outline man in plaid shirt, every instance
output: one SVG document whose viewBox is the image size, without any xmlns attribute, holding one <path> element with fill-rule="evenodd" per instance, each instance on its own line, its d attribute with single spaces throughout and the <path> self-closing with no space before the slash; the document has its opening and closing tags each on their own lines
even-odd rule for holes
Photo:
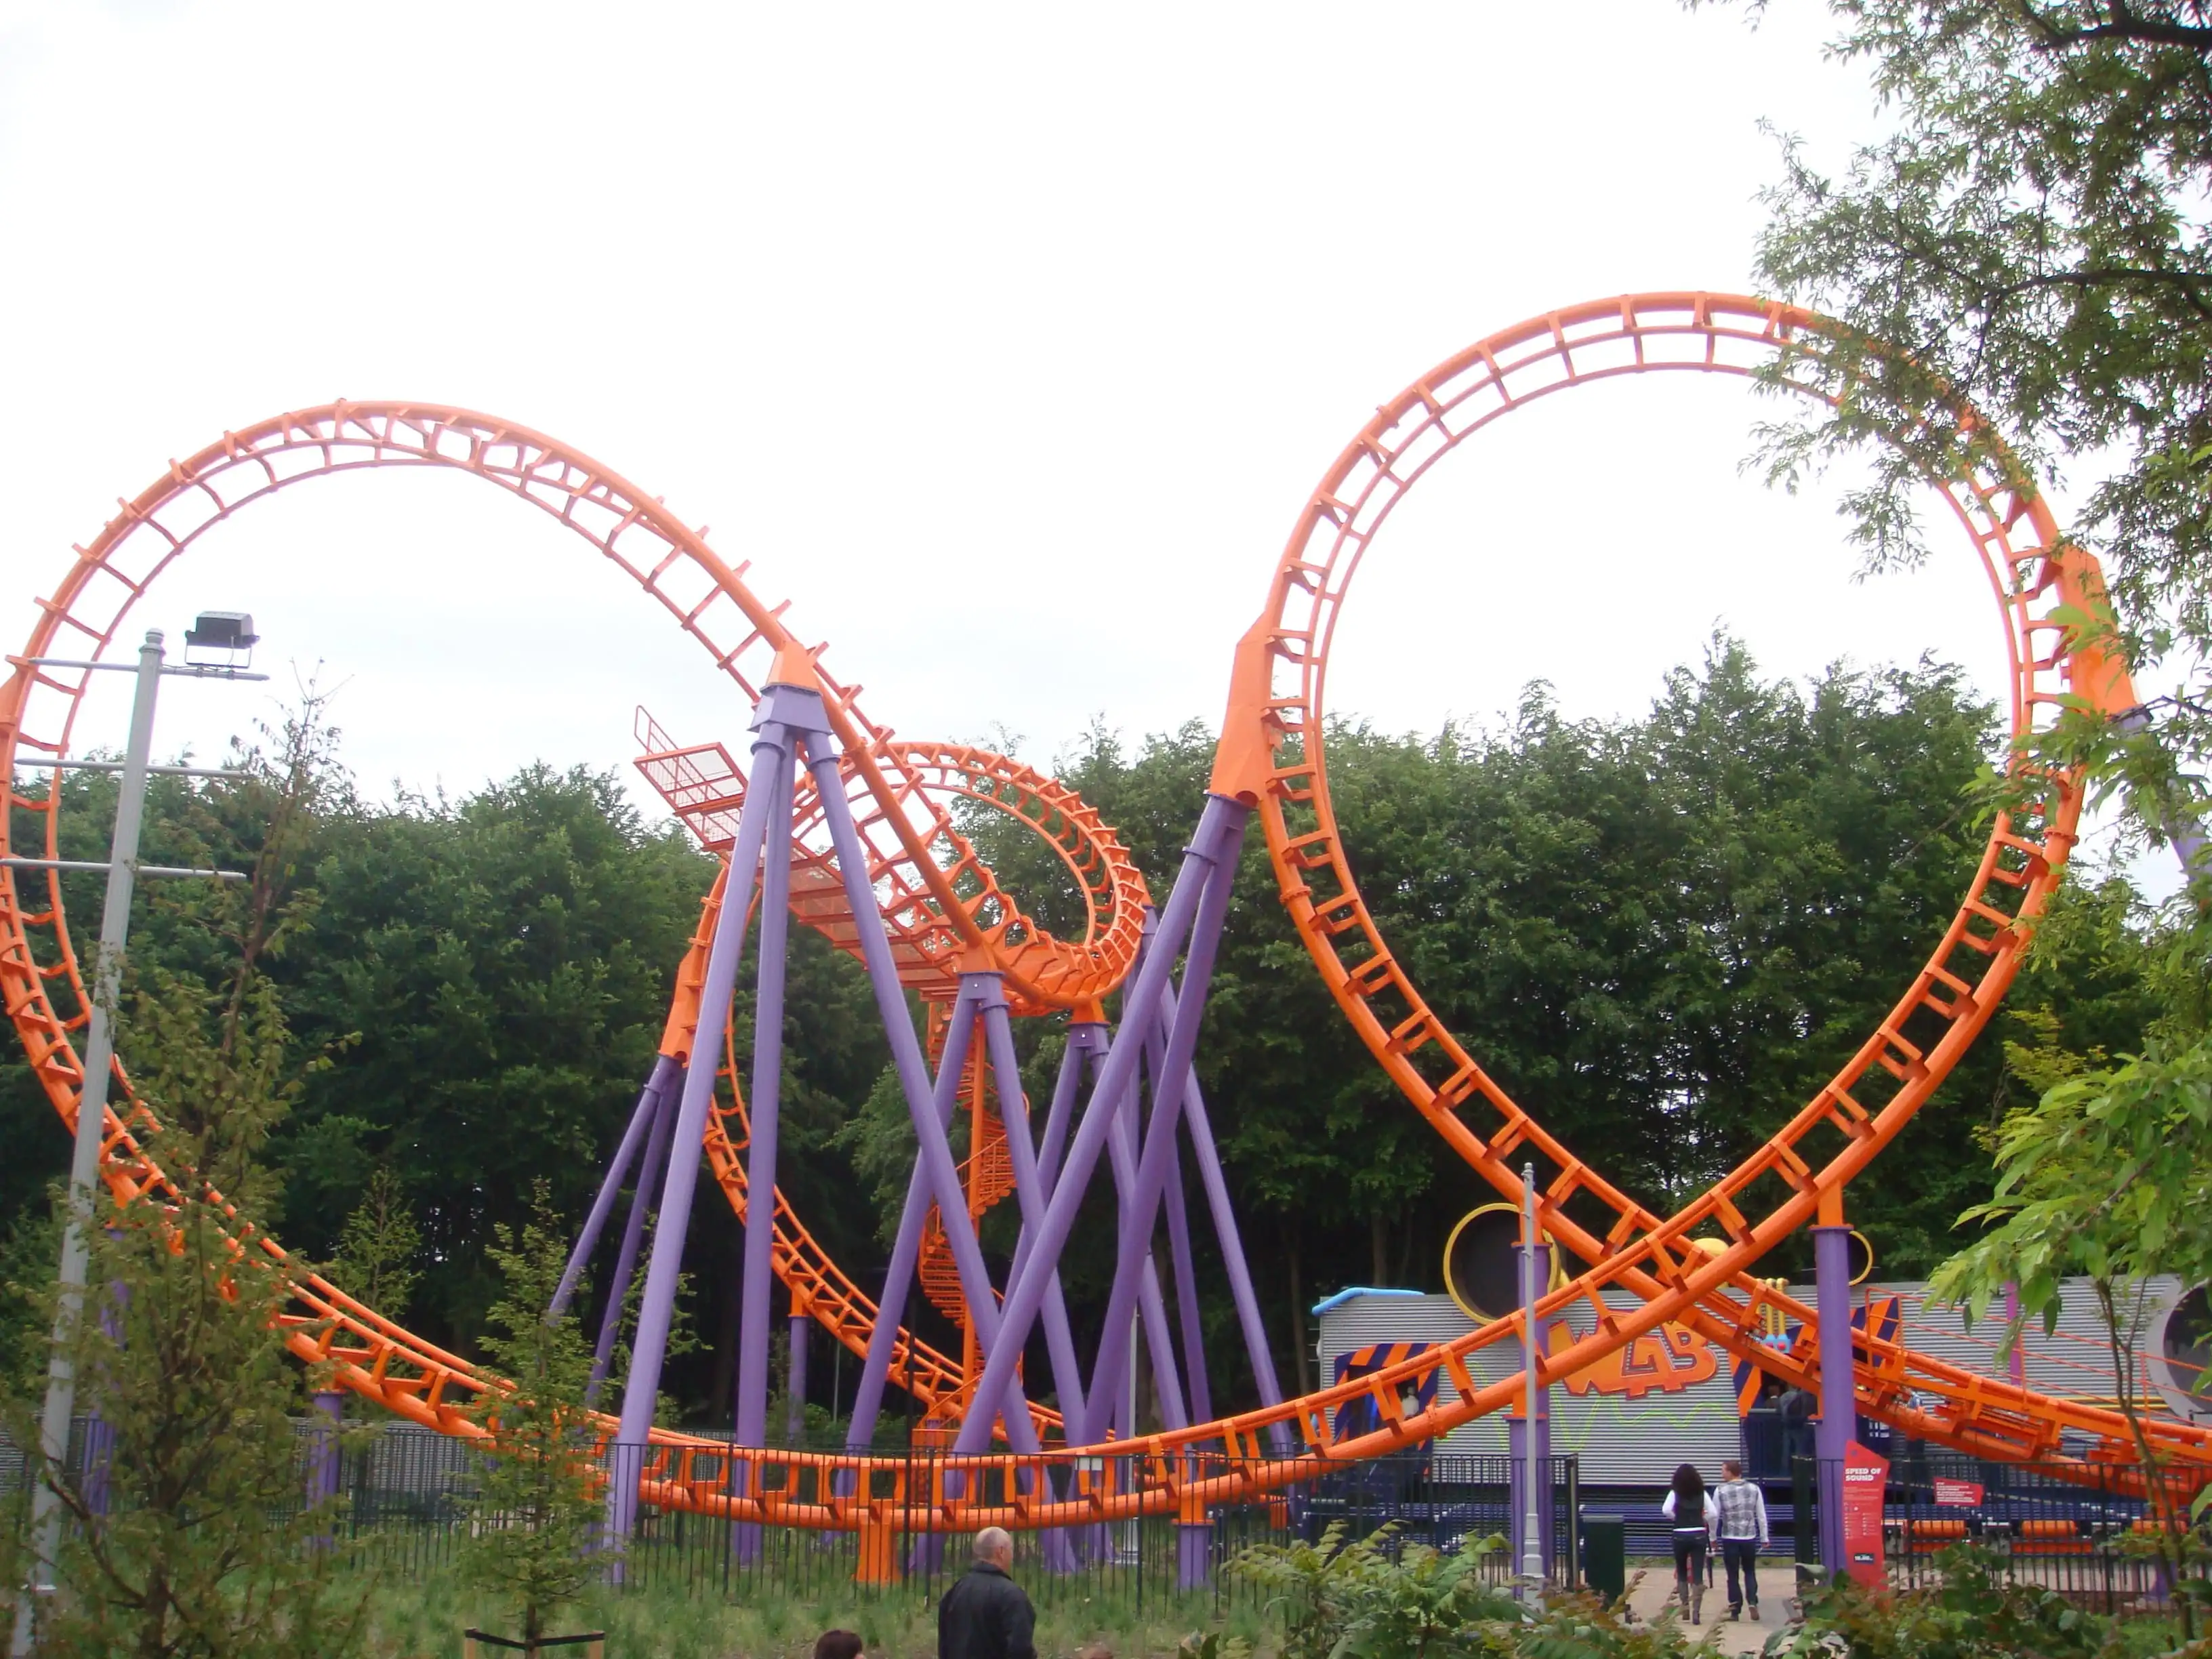
<svg viewBox="0 0 2212 1659">
<path fill-rule="evenodd" d="M 1756 1562 L 1757 1553 L 1769 1540 L 1768 1516 L 1763 1492 L 1756 1484 L 1743 1480 L 1741 1462 L 1729 1459 L 1723 1463 L 1723 1480 L 1713 1494 L 1719 1517 L 1717 1534 L 1726 1572 L 1730 1620 L 1740 1619 L 1747 1595 L 1753 1620 L 1760 1621 Z"/>
</svg>

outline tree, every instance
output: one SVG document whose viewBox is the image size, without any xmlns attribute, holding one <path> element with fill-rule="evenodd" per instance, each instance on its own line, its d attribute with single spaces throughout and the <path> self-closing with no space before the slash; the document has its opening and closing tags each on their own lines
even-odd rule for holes
<svg viewBox="0 0 2212 1659">
<path fill-rule="evenodd" d="M 512 1601 L 520 1620 L 526 1650 L 534 1656 L 549 1615 L 575 1601 L 603 1573 L 608 1557 L 593 1552 L 601 1516 L 595 1449 L 598 1432 L 585 1400 L 592 1355 L 574 1314 L 545 1315 L 565 1266 L 567 1229 L 542 1178 L 533 1186 L 531 1216 L 519 1230 L 497 1223 L 489 1255 L 501 1277 L 502 1295 L 489 1311 L 483 1346 L 509 1386 L 481 1395 L 471 1413 L 489 1436 L 489 1452 L 470 1507 L 471 1530 L 462 1560 L 471 1580 Z"/>
<path fill-rule="evenodd" d="M 379 1165 L 371 1175 L 361 1204 L 349 1216 L 340 1234 L 337 1251 L 331 1267 L 334 1280 L 389 1320 L 402 1320 L 418 1273 L 416 1268 L 422 1237 L 397 1176 L 388 1165 Z"/>
<path fill-rule="evenodd" d="M 1781 178 L 1765 196 L 1771 216 L 1758 249 L 1761 281 L 1839 319 L 1848 333 L 1823 363 L 1793 358 L 1784 370 L 1812 376 L 1838 401 L 1766 429 L 1767 460 L 1784 482 L 1845 450 L 1869 450 L 1877 471 L 1843 503 L 1872 566 L 1917 559 L 1923 551 L 1911 498 L 1923 471 L 1950 477 L 1964 448 L 2009 441 L 2044 482 L 2078 471 L 2090 488 L 2076 532 L 2104 554 L 2127 644 L 2140 673 L 2173 653 L 2182 684 L 2170 708 L 2169 746 L 2185 755 L 2202 751 L 2212 710 L 2191 688 L 2212 635 L 2212 7 L 2185 0 L 1829 0 L 1839 28 L 1830 55 L 1865 69 L 1885 106 L 1884 136 L 1857 149 L 1840 177 L 1825 173 L 1785 137 Z M 1919 416 L 1964 399 L 1994 424 L 1966 434 Z"/>
<path fill-rule="evenodd" d="M 282 955 L 302 907 L 295 886 L 299 851 L 310 823 L 321 728 L 312 708 L 277 733 L 275 757 L 242 756 L 254 774 L 233 799 L 260 817 L 250 878 L 242 886 L 210 884 L 172 901 L 172 943 L 206 970 L 185 974 L 143 957 L 125 964 L 131 1003 L 117 1032 L 140 1096 L 161 1122 L 148 1149 L 175 1185 L 167 1198 L 117 1209 L 103 1190 L 88 1270 L 95 1292 L 68 1339 L 83 1405 L 97 1411 L 112 1437 L 107 1458 L 84 1471 L 43 1470 L 73 1523 L 53 1567 L 56 1601 L 41 1613 L 41 1650 L 59 1654 L 232 1656 L 343 1655 L 359 1646 L 368 1590 L 356 1586 L 349 1601 L 332 1580 L 331 1553 L 310 1547 L 329 1516 L 299 1503 L 302 1481 L 290 1415 L 303 1406 L 302 1382 L 272 1329 L 290 1298 L 286 1278 L 237 1228 L 236 1214 L 265 1213 L 276 1189 L 263 1154 L 315 1061 L 301 1062 L 265 963 Z M 9 1401 L 9 1431 L 18 1445 L 38 1445 L 28 1393 Z"/>
<path fill-rule="evenodd" d="M 2031 1319 L 2056 1325 L 2063 1278 L 2084 1274 L 2094 1286 L 2111 1352 L 2117 1399 L 2133 1435 L 2160 1528 L 2160 1543 L 2178 1583 L 2182 1579 L 2187 1523 L 2161 1474 L 2161 1462 L 2144 1430 L 2136 1377 L 2147 1281 L 2170 1273 L 2191 1285 L 2212 1273 L 2212 1049 L 2200 1041 L 2170 1050 L 2154 1038 L 2144 1054 L 2109 1069 L 2083 1070 L 2050 1088 L 2035 1107 L 2008 1115 L 1996 1137 L 1999 1177 L 1994 1197 L 1968 1211 L 1960 1222 L 1996 1224 L 1938 1271 L 1929 1285 L 1930 1298 L 1963 1304 L 1972 1318 L 1982 1318 L 2008 1286 L 2016 1286 L 2021 1312 L 2007 1327 L 2003 1345 L 2010 1348 Z M 2194 1637 L 2191 1603 L 2182 1600 L 2185 1638 Z"/>
<path fill-rule="evenodd" d="M 240 1251 L 219 1193 L 250 1206 L 270 1194 L 255 1157 L 288 1094 L 289 1036 L 265 981 L 251 987 L 237 1008 L 227 1011 L 195 985 L 159 981 L 139 996 L 131 1022 L 143 1096 L 180 1121 L 155 1139 L 155 1154 L 182 1179 L 176 1203 L 118 1210 L 105 1201 L 92 1252 L 91 1282 L 103 1287 L 78 1324 L 74 1361 L 112 1441 L 108 1457 L 92 1471 L 50 1471 L 72 1526 L 55 1569 L 57 1603 L 41 1633 L 42 1650 L 61 1655 L 271 1656 L 341 1655 L 359 1648 L 368 1590 L 335 1580 L 331 1553 L 311 1547 L 330 1516 L 301 1504 L 302 1476 L 291 1417 L 304 1407 L 301 1377 L 271 1330 L 289 1297 L 285 1280 L 264 1259 Z M 17 1444 L 37 1444 L 30 1398 L 9 1413 Z"/>
</svg>

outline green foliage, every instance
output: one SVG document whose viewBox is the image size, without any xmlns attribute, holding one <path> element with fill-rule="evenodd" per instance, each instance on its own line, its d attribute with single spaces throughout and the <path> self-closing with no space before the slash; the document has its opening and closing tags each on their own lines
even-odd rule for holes
<svg viewBox="0 0 2212 1659">
<path fill-rule="evenodd" d="M 1900 1593 L 1870 1591 L 1846 1577 L 1832 1587 L 1808 1589 L 1803 1623 L 1771 1638 L 1765 1652 L 1775 1659 L 2086 1659 L 2126 1651 L 2118 1622 L 2087 1613 L 2052 1589 L 2009 1578 L 1997 1558 L 1972 1545 L 1958 1545 L 1939 1556 L 1936 1584 Z"/>
<path fill-rule="evenodd" d="M 2194 692 L 2212 629 L 2212 19 L 2197 0 L 1828 0 L 1837 27 L 1829 53 L 1867 74 L 1881 101 L 1879 137 L 1856 148 L 1840 173 L 1823 169 L 1788 137 L 1757 260 L 1763 287 L 1838 317 L 1851 332 L 1825 362 L 1788 360 L 1772 378 L 1809 380 L 1835 404 L 1802 399 L 1763 435 L 1770 474 L 1788 485 L 1844 451 L 1864 451 L 1875 471 L 1842 503 L 1871 566 L 1917 560 L 1924 551 L 1915 507 L 1927 475 L 1947 477 L 2005 438 L 2045 484 L 2077 467 L 2087 501 L 2075 531 L 2106 560 L 2121 631 L 2139 668 L 2169 656 L 2185 688 L 2169 708 L 2166 806 L 2203 788 L 2171 763 L 2203 752 L 2212 707 Z M 1991 423 L 1964 434 L 1922 413 L 1964 399 Z M 2157 809 L 2143 827 L 2163 835 Z"/>
<path fill-rule="evenodd" d="M 1178 1642 L 1176 1651 L 1178 1659 L 1249 1659 L 1250 1644 L 1236 1636 L 1219 1629 L 1200 1632 L 1194 1632 Z"/>
<path fill-rule="evenodd" d="M 256 1255 L 239 1254 L 210 1187 L 249 1205 L 270 1194 L 257 1157 L 296 1085 L 288 1032 L 267 982 L 249 974 L 234 1000 L 157 973 L 149 976 L 121 1036 L 145 1096 L 168 1124 L 152 1148 L 167 1168 L 186 1176 L 180 1201 L 165 1212 L 103 1206 L 89 1265 L 94 1291 L 71 1344 L 82 1407 L 96 1407 L 113 1437 L 103 1505 L 82 1476 L 58 1474 L 57 1487 L 72 1524 L 55 1569 L 58 1592 L 40 1650 L 60 1655 L 137 1654 L 295 1659 L 357 1650 L 362 1587 L 341 1591 L 328 1554 L 310 1545 L 331 1516 L 298 1507 L 302 1477 L 290 1418 L 304 1407 L 301 1375 L 270 1331 L 289 1298 L 283 1281 Z M 10 1401 L 7 1426 L 18 1444 L 36 1444 L 35 1392 Z"/>
<path fill-rule="evenodd" d="M 1447 1554 L 1425 1546 L 1398 1544 L 1389 1526 L 1349 1541 L 1342 1522 L 1331 1524 L 1317 1543 L 1254 1546 L 1231 1561 L 1227 1571 L 1260 1589 L 1284 1629 L 1283 1659 L 1425 1659 L 1425 1656 L 1480 1652 L 1486 1647 L 1486 1622 L 1520 1620 L 1521 1607 L 1507 1592 L 1480 1582 L 1480 1558 L 1504 1544 L 1494 1536 Z"/>
<path fill-rule="evenodd" d="M 502 1297 L 490 1309 L 483 1344 L 492 1364 L 511 1384 L 511 1391 L 481 1396 L 472 1414 L 489 1433 L 490 1453 L 468 1506 L 471 1530 L 462 1559 L 470 1581 L 509 1601 L 523 1624 L 520 1639 L 532 1644 L 547 1633 L 546 1617 L 575 1601 L 602 1575 L 609 1557 L 593 1552 L 602 1518 L 593 1456 L 597 1432 L 585 1401 L 592 1354 L 573 1312 L 545 1316 L 565 1267 L 567 1229 L 542 1180 L 534 1186 L 532 1218 L 517 1231 L 500 1223 L 489 1253 L 502 1281 Z"/>
<path fill-rule="evenodd" d="M 1547 1598 L 1543 1609 L 1517 1631 L 1510 1633 L 1510 1651 L 1526 1659 L 1679 1659 L 1686 1653 L 1711 1651 L 1706 1642 L 1696 1641 L 1680 1624 L 1671 1605 L 1656 1620 L 1632 1620 L 1624 1604 L 1614 1605 L 1595 1593 L 1584 1592 Z"/>
<path fill-rule="evenodd" d="M 1349 854 L 1381 927 L 1446 1019 L 1503 1082 L 1642 1200 L 1664 1208 L 1759 1144 L 1857 1046 L 1937 939 L 1972 866 L 1989 809 L 1993 717 L 1951 670 L 1929 664 L 1776 684 L 1723 638 L 1634 720 L 1569 721 L 1538 685 L 1502 727 L 1401 737 L 1352 721 L 1332 728 L 1328 753 Z M 713 868 L 678 833 L 643 821 L 610 775 L 535 767 L 469 798 L 364 806 L 322 746 L 307 745 L 307 800 L 270 862 L 289 885 L 292 919 L 262 953 L 303 1052 L 319 1058 L 270 1145 L 283 1176 L 272 1229 L 383 1306 L 398 1287 L 422 1334 L 472 1354 L 498 1291 L 488 1248 L 542 1175 L 563 1213 L 581 1211 L 655 1054 L 669 988 Z M 1309 1362 L 1300 1322 L 1314 1294 L 1359 1280 L 1431 1285 L 1450 1224 L 1486 1194 L 1401 1101 L 1334 1008 L 1289 927 L 1257 834 L 1241 863 L 1200 1061 L 1251 1259 L 1293 1365 Z M 2011 1002 L 2016 1070 L 1983 1044 L 1916 1122 L 1914 1177 L 1869 1189 L 1860 1218 L 1890 1273 L 1929 1267 L 1952 1247 L 1951 1222 L 1992 1185 L 1981 1132 L 1999 1109 L 2027 1103 L 2038 1054 L 2131 1053 L 2181 973 L 2162 968 L 2124 888 L 2062 901 L 2045 933 L 2072 929 L 2066 951 L 2030 959 Z M 866 982 L 854 962 L 799 928 L 789 970 L 781 1185 L 828 1251 L 866 1285 L 886 1254 L 912 1159 L 912 1134 Z M 1202 803 L 1212 738 L 1196 724 L 1132 746 L 1099 731 L 1054 767 L 1112 822 L 1163 897 Z M 701 1352 L 673 1358 L 658 1421 L 709 1420 L 726 1407 L 735 1346 L 736 1221 L 712 1196 L 695 1206 L 685 1256 L 696 1278 Z M 147 856 L 237 866 L 263 858 L 268 816 L 223 783 L 156 781 Z M 1066 868 L 1030 830 L 980 805 L 961 820 L 1010 890 L 1063 933 L 1080 927 Z M 66 1143 L 19 1065 L 0 1121 L 0 1202 L 24 1218 Z M 138 918 L 143 961 L 229 992 L 220 927 L 157 895 Z M 1073 1317 L 1095 1319 L 1110 1282 L 1113 1195 L 1097 1184 L 1061 1267 Z M 1201 1316 L 1218 1396 L 1249 1397 L 1249 1382 L 1218 1263 L 1200 1262 Z M 1020 1021 L 1017 1035 L 1032 1104 L 1048 1099 L 1063 1042 L 1057 1022 Z M 82 773 L 65 779 L 64 854 L 81 854 L 112 781 Z M 985 1249 L 1003 1261 L 1018 1217 L 1009 1203 L 986 1219 Z M 376 1215 L 416 1226 L 420 1245 L 373 1244 Z M 750 1046 L 750 973 L 741 967 L 737 1043 Z"/>
<path fill-rule="evenodd" d="M 361 1202 L 346 1219 L 331 1269 L 332 1280 L 387 1318 L 402 1321 L 418 1273 L 415 1267 L 422 1243 L 421 1233 L 402 1194 L 398 1177 L 388 1166 L 380 1165 L 372 1171 Z"/>
</svg>

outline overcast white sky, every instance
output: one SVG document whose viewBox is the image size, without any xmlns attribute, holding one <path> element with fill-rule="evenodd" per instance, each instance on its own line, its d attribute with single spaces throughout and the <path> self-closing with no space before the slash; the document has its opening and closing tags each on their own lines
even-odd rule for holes
<svg viewBox="0 0 2212 1659">
<path fill-rule="evenodd" d="M 1781 0 L 1755 33 L 1731 10 L 1686 15 L 1665 0 L 1577 4 L 947 6 L 15 3 L 0 0 L 1 408 L 0 631 L 12 641 L 115 501 L 229 426 L 338 396 L 453 401 L 548 430 L 666 497 L 867 690 L 868 712 L 908 734 L 980 738 L 1003 726 L 1045 763 L 1097 715 L 1132 736 L 1219 712 L 1229 659 L 1307 490 L 1376 404 L 1474 337 L 1559 303 L 1636 288 L 1746 286 L 1774 117 L 1832 156 L 1875 118 L 1862 80 L 1821 60 L 1822 9 Z M 1676 378 L 1577 393 L 1494 428 L 1423 484 L 1368 560 L 1341 631 L 1332 702 L 1401 728 L 1496 714 L 1542 674 L 1573 713 L 1632 713 L 1718 623 L 1778 672 L 1941 653 L 1999 690 L 2001 642 L 1985 583 L 1962 542 L 1918 575 L 1859 585 L 1826 499 L 1778 497 L 1736 471 L 1759 408 L 1741 386 Z M 661 614 L 550 522 L 466 478 L 373 475 L 303 486 L 223 526 L 154 592 L 143 620 L 178 631 L 200 607 L 251 609 L 266 635 L 262 666 L 321 664 L 363 787 L 469 789 L 530 759 L 627 765 L 637 702 L 685 738 L 742 732 L 747 711 Z M 172 684 L 161 740 L 210 752 L 260 708 L 252 692 Z M 122 676 L 83 738 L 120 735 Z"/>
</svg>

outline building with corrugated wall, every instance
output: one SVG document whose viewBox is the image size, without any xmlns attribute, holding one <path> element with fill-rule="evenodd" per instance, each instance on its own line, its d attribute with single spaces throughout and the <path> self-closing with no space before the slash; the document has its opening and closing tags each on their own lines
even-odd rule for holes
<svg viewBox="0 0 2212 1659">
<path fill-rule="evenodd" d="M 1677 1464 L 1689 1461 L 1711 1474 L 1746 1448 L 1745 1416 L 1771 1419 L 1771 1390 L 1692 1330 L 1665 1324 L 1551 1390 L 1552 1450 L 1578 1457 L 1585 1484 L 1662 1485 Z M 1340 1293 L 1317 1306 L 1319 1376 L 1333 1383 L 1466 1335 L 1474 1323 L 1448 1295 L 1357 1290 Z M 2116 1393 L 2103 1317 L 2089 1280 L 2066 1281 L 2057 1327 L 2047 1335 L 2039 1322 L 2021 1338 L 2023 1380 L 2038 1390 L 2108 1405 Z M 1855 1287 L 1855 1306 L 1873 1311 L 1878 1326 L 1934 1358 L 1991 1376 L 2011 1376 L 2009 1364 L 1997 1357 L 2002 1310 L 1972 1328 L 1958 1309 L 1929 1308 L 1921 1282 L 1889 1282 Z M 2132 1310 L 2139 1334 L 2136 1386 L 2148 1409 L 2165 1410 L 2173 1394 L 2159 1355 L 2178 1284 L 2160 1279 L 2145 1285 Z M 1507 1450 L 1507 1420 L 1501 1413 L 1462 1425 L 1437 1443 L 1446 1452 L 1502 1455 Z M 1485 1384 L 1520 1369 L 1520 1345 L 1498 1342 L 1471 1357 L 1470 1370 Z M 1571 1310 L 1565 1323 L 1576 1337 L 1589 1334 L 1593 1317 L 1586 1307 Z M 1638 1304 L 1626 1292 L 1610 1292 L 1607 1305 L 1627 1310 Z M 1802 1304 L 1814 1300 L 1810 1285 L 1790 1291 Z M 1439 1376 L 1435 1385 L 1450 1397 L 1449 1378 Z M 1562 1346 L 1569 1338 L 1554 1332 L 1551 1345 Z"/>
</svg>

